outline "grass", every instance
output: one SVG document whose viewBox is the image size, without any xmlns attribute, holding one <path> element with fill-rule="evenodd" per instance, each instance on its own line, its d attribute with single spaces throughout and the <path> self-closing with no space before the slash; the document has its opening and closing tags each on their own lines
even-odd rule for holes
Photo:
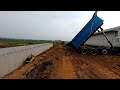
<svg viewBox="0 0 120 90">
<path fill-rule="evenodd" d="M 49 40 L 30 40 L 18 39 L 0 39 L 0 43 L 7 43 L 20 44 L 30 44 L 31 41 L 33 44 L 37 44 L 48 43 L 53 43 L 55 41 Z"/>
</svg>

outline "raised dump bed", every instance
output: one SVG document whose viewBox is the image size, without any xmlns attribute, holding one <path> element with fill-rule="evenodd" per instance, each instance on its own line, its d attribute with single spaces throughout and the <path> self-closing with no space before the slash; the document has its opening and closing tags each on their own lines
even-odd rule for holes
<svg viewBox="0 0 120 90">
<path fill-rule="evenodd" d="M 77 49 L 87 41 L 96 31 L 97 29 L 98 31 L 98 28 L 102 26 L 103 22 L 103 20 L 97 16 L 97 12 L 95 12 L 92 18 L 83 28 L 71 41 L 70 44 Z"/>
</svg>

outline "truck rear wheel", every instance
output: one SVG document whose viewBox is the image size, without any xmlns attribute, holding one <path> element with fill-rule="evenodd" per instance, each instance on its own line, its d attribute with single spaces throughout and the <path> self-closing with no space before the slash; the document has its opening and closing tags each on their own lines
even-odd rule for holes
<svg viewBox="0 0 120 90">
<path fill-rule="evenodd" d="M 84 55 L 88 53 L 88 51 L 85 47 L 83 50 L 82 48 L 82 54 L 84 54 Z"/>
<path fill-rule="evenodd" d="M 90 50 L 91 54 L 94 55 L 98 54 L 98 50 L 94 48 Z"/>
<path fill-rule="evenodd" d="M 108 50 L 104 49 L 102 50 L 102 54 L 107 54 L 108 52 Z"/>
</svg>

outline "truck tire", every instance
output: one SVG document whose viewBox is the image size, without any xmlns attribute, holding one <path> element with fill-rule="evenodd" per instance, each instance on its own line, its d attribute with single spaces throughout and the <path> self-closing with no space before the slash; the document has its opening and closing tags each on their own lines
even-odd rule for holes
<svg viewBox="0 0 120 90">
<path fill-rule="evenodd" d="M 108 50 L 104 49 L 102 50 L 102 54 L 104 54 L 104 55 L 108 53 Z"/>
<path fill-rule="evenodd" d="M 98 54 L 98 50 L 94 48 L 90 50 L 90 51 L 92 55 L 97 55 Z"/>
<path fill-rule="evenodd" d="M 84 48 L 83 50 L 82 48 L 82 54 L 84 55 L 88 53 L 88 49 Z"/>
</svg>

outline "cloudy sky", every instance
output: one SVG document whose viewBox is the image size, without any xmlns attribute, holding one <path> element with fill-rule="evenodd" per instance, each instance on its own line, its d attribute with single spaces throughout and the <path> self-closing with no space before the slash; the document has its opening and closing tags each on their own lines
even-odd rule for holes
<svg viewBox="0 0 120 90">
<path fill-rule="evenodd" d="M 46 40 L 66 40 L 68 41 L 72 39 L 84 26 L 92 17 L 95 11 L 0 11 L 0 37 L 16 38 L 21 39 L 29 39 Z M 98 11 L 97 15 L 102 19 L 104 20 L 103 29 L 106 29 L 118 26 L 120 26 L 120 11 Z"/>
</svg>

